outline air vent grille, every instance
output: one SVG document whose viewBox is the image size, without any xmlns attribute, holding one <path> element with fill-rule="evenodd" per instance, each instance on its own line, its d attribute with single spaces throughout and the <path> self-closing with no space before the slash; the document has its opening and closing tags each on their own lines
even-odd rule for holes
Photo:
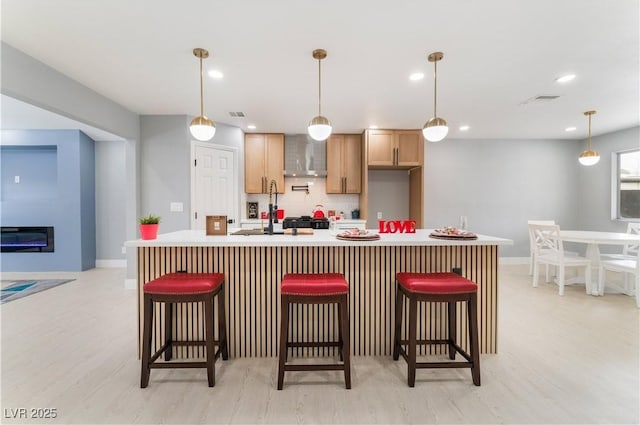
<svg viewBox="0 0 640 425">
<path fill-rule="evenodd" d="M 559 98 L 561 96 L 557 95 L 538 95 L 533 97 L 532 97 L 520 103 L 520 105 L 524 105 L 534 103 L 545 103 L 550 102 Z"/>
<path fill-rule="evenodd" d="M 245 114 L 242 112 L 229 112 L 229 115 L 232 117 L 245 117 Z"/>
</svg>

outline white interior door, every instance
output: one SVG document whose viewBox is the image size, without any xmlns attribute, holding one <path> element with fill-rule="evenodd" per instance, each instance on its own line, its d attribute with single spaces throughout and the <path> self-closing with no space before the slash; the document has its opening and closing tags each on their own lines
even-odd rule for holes
<svg viewBox="0 0 640 425">
<path fill-rule="evenodd" d="M 207 215 L 225 215 L 236 224 L 238 220 L 238 207 L 239 201 L 237 168 L 237 150 L 223 146 L 192 142 L 192 170 L 191 177 L 192 181 L 191 208 L 191 229 L 205 229 Z"/>
</svg>

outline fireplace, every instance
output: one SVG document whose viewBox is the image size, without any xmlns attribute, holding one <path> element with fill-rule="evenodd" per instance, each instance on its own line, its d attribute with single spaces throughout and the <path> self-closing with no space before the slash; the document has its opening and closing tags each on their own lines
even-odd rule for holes
<svg viewBox="0 0 640 425">
<path fill-rule="evenodd" d="M 54 228 L 50 226 L 17 226 L 13 227 L 9 226 L 1 226 L 1 248 L 0 252 L 54 252 Z"/>
</svg>

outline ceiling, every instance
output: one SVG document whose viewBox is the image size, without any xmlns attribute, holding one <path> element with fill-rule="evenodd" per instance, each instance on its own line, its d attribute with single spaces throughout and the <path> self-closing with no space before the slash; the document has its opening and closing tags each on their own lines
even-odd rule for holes
<svg viewBox="0 0 640 425">
<path fill-rule="evenodd" d="M 256 132 L 305 133 L 308 121 L 318 113 L 318 65 L 311 51 L 322 47 L 329 52 L 322 64 L 322 110 L 338 133 L 360 132 L 372 124 L 384 128 L 420 128 L 433 113 L 433 65 L 426 60 L 429 52 L 444 51 L 444 58 L 438 65 L 438 115 L 449 122 L 451 138 L 526 138 L 585 139 L 587 128 L 586 110 L 597 109 L 592 126 L 595 135 L 635 126 L 640 122 L 640 6 L 638 0 L 548 0 L 522 1 L 504 0 L 328 1 L 286 0 L 205 0 L 173 1 L 111 0 L 107 2 L 67 0 L 2 0 L 2 40 L 138 114 L 199 114 L 199 65 L 191 50 L 195 47 L 207 48 L 212 56 L 204 61 L 205 71 L 216 68 L 225 74 L 219 81 L 205 75 L 205 114 L 216 121 L 238 126 L 247 131 L 247 124 L 256 124 Z M 577 74 L 575 80 L 561 85 L 554 79 L 568 73 Z M 556 101 L 526 102 L 539 95 L 558 95 Z M 422 81 L 410 81 L 408 76 L 416 71 L 426 74 Z M 231 117 L 229 112 L 244 112 L 245 118 Z M 578 128 L 570 134 L 564 130 L 570 125 Z M 459 131 L 461 125 L 471 126 L 466 132 Z M 3 114 L 4 128 L 11 126 Z"/>
</svg>

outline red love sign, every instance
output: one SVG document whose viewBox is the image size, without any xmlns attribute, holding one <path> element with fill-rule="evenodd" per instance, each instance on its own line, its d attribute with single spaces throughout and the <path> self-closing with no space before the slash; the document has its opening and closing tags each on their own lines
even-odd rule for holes
<svg viewBox="0 0 640 425">
<path fill-rule="evenodd" d="M 379 222 L 379 233 L 416 233 L 416 220 L 390 220 L 386 221 L 381 219 Z"/>
</svg>

